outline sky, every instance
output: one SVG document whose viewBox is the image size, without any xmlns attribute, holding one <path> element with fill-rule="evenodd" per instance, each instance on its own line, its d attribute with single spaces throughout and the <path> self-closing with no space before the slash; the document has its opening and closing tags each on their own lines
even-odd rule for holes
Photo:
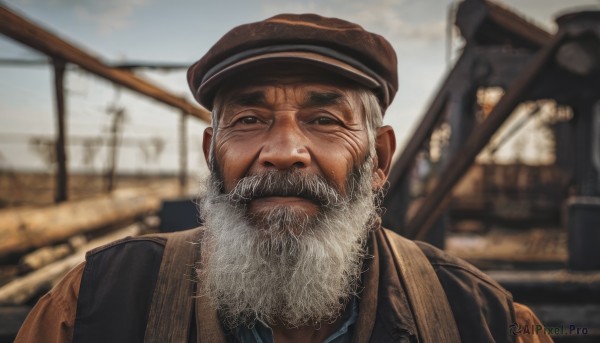
<svg viewBox="0 0 600 343">
<path fill-rule="evenodd" d="M 402 149 L 451 65 L 460 52 L 461 43 L 459 35 L 454 29 L 451 34 L 452 46 L 449 61 L 447 47 L 448 9 L 455 3 L 450 0 L 385 0 L 261 1 L 147 0 L 0 0 L 0 4 L 31 20 L 108 63 L 130 61 L 182 63 L 187 66 L 197 60 L 227 31 L 240 24 L 261 20 L 279 13 L 314 13 L 346 19 L 360 24 L 367 30 L 381 34 L 391 42 L 398 56 L 399 87 L 397 97 L 387 112 L 384 122 L 393 126 L 397 134 L 398 151 Z M 123 108 L 126 114 L 122 136 L 127 139 L 119 152 L 118 171 L 151 173 L 176 171 L 178 167 L 178 139 L 179 111 L 126 90 L 117 90 L 108 82 L 71 66 L 66 76 L 68 149 L 70 169 L 100 172 L 106 167 L 106 148 L 94 148 L 86 137 L 107 137 L 111 121 L 110 109 Z M 51 139 L 56 131 L 51 67 L 47 64 L 36 66 L 17 66 L 0 63 L 0 169 L 18 170 L 22 169 L 51 170 L 44 158 L 46 150 L 36 142 Z M 600 0 L 507 0 L 500 2 L 551 32 L 555 31 L 554 14 L 579 6 L 599 8 Z M 184 70 L 165 72 L 141 70 L 136 74 L 193 102 L 187 86 Z M 204 170 L 204 161 L 200 144 L 205 123 L 191 119 L 188 128 L 190 152 L 188 165 L 191 170 Z M 46 57 L 0 34 L 0 59 L 40 60 Z"/>
</svg>

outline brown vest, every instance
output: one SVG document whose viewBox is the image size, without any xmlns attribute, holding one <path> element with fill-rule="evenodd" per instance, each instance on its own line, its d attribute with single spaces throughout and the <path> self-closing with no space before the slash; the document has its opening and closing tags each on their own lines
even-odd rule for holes
<svg viewBox="0 0 600 343">
<path fill-rule="evenodd" d="M 81 283 L 73 342 L 143 342 L 151 306 L 167 240 L 170 235 L 128 238 L 89 252 Z M 462 342 L 513 342 L 513 337 L 509 335 L 508 326 L 515 320 L 511 296 L 496 283 L 475 268 L 466 263 L 424 243 L 417 244 L 432 265 L 448 299 Z M 352 332 L 356 342 L 418 342 L 419 330 L 410 307 L 415 305 L 410 302 L 394 261 L 394 254 L 382 230 L 375 230 L 369 238 L 369 252 L 374 258 L 366 260 L 359 306 L 359 317 Z M 187 337 L 187 342 L 212 341 L 202 340 L 205 322 L 198 320 L 207 315 L 207 309 L 196 303 L 196 310 L 191 315 Z M 234 339 L 221 331 L 227 340 Z M 201 332 L 197 336 L 198 326 Z"/>
</svg>

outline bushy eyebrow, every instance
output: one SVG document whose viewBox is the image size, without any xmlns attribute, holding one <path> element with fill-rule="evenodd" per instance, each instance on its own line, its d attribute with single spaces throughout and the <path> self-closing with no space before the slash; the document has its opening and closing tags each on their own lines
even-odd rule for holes
<svg viewBox="0 0 600 343">
<path fill-rule="evenodd" d="M 336 105 L 342 102 L 343 97 L 340 93 L 334 92 L 309 92 L 308 96 L 306 100 L 303 104 L 303 107 L 319 107 L 331 105 Z"/>
<path fill-rule="evenodd" d="M 244 93 L 238 94 L 227 100 L 228 105 L 237 106 L 248 106 L 265 105 L 266 103 L 264 92 L 260 91 L 256 91 L 254 92 Z"/>
<path fill-rule="evenodd" d="M 309 91 L 304 101 L 299 106 L 303 108 L 320 107 L 324 107 L 336 105 L 349 105 L 348 98 L 338 92 L 330 91 Z M 227 107 L 234 107 L 269 106 L 264 91 L 260 90 L 258 91 L 252 91 L 236 94 L 229 98 L 225 102 Z"/>
</svg>

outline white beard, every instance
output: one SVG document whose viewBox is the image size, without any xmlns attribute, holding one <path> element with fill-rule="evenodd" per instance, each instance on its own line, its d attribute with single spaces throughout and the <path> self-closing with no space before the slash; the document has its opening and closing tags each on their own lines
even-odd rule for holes
<svg viewBox="0 0 600 343">
<path fill-rule="evenodd" d="M 261 217 L 263 225 L 259 228 L 247 219 L 246 206 L 241 206 L 219 192 L 219 183 L 214 180 L 207 180 L 207 193 L 202 204 L 202 211 L 207 229 L 204 243 L 206 259 L 199 269 L 199 275 L 204 285 L 204 295 L 209 297 L 228 327 L 234 327 L 241 324 L 250 325 L 257 319 L 273 324 L 278 323 L 294 327 L 335 320 L 352 295 L 356 293 L 359 285 L 367 235 L 377 214 L 376 196 L 371 188 L 372 170 L 371 158 L 367 158 L 355 177 L 348 176 L 351 180 L 346 188 L 353 191 L 334 208 L 321 208 L 320 213 L 312 218 L 303 213 L 295 212 L 286 207 L 276 208 Z"/>
</svg>

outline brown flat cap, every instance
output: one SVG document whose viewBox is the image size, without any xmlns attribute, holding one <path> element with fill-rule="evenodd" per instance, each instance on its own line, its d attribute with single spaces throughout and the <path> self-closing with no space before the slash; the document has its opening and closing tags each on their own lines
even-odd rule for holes
<svg viewBox="0 0 600 343">
<path fill-rule="evenodd" d="M 235 75 L 237 71 L 257 65 L 273 62 L 297 62 L 313 64 L 322 67 L 358 82 L 371 89 L 377 96 L 384 111 L 388 107 L 396 93 L 398 87 L 396 54 L 388 41 L 379 35 L 366 31 L 359 25 L 335 18 L 328 18 L 313 14 L 281 14 L 262 21 L 238 26 L 227 33 L 198 61 L 189 68 L 187 76 L 190 88 L 197 101 L 207 109 L 212 110 L 215 93 L 222 81 Z"/>
</svg>

